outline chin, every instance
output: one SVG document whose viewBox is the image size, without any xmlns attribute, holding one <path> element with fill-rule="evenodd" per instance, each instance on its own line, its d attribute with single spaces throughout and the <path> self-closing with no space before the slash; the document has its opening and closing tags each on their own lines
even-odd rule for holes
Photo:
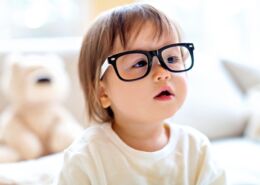
<svg viewBox="0 0 260 185">
<path fill-rule="evenodd" d="M 171 117 L 175 115 L 176 111 L 174 110 L 170 110 L 172 111 L 166 110 L 168 111 L 157 111 L 157 113 L 155 114 L 151 114 L 154 116 L 149 117 L 153 119 L 153 121 L 158 120 L 156 121 L 160 122 Z"/>
<path fill-rule="evenodd" d="M 164 116 L 165 117 L 167 118 L 173 116 L 180 108 L 180 106 L 175 104 L 170 106 L 166 106 L 160 109 L 162 110 L 160 111 Z"/>
</svg>

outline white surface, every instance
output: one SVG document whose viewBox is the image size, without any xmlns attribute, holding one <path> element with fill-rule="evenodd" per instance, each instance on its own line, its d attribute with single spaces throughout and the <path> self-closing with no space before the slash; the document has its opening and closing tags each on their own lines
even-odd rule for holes
<svg viewBox="0 0 260 185">
<path fill-rule="evenodd" d="M 260 185 L 260 142 L 255 142 L 255 141 L 243 138 L 235 138 L 231 139 L 213 142 L 213 153 L 217 159 L 219 164 L 226 170 L 227 178 L 229 185 Z"/>
<path fill-rule="evenodd" d="M 14 163 L 0 164 L 0 184 L 9 185 L 15 185 L 13 184 L 20 185 L 49 185 L 52 183 L 53 179 L 58 173 L 61 167 L 63 160 L 63 155 L 64 154 L 60 153 L 59 154 L 55 154 L 40 158 L 41 159 L 25 161 Z"/>
</svg>

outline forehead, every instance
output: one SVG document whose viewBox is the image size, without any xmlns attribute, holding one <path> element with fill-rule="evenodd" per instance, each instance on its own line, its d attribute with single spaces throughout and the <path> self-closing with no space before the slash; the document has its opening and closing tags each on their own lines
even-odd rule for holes
<svg viewBox="0 0 260 185">
<path fill-rule="evenodd" d="M 121 35 L 117 35 L 116 38 L 112 52 L 114 53 L 126 50 L 134 50 L 138 49 L 143 50 L 152 50 L 157 49 L 167 44 L 170 44 L 179 42 L 179 33 L 177 29 L 173 23 L 168 25 L 166 24 L 162 24 L 161 26 L 150 21 L 145 21 L 147 22 L 135 22 L 132 27 L 136 29 L 130 29 L 125 38 L 125 43 L 120 36 Z"/>
</svg>

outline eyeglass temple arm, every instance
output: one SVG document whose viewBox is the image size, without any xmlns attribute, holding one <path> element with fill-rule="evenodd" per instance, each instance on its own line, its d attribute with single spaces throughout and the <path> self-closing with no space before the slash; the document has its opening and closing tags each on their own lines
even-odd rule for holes
<svg viewBox="0 0 260 185">
<path fill-rule="evenodd" d="M 100 78 L 101 80 L 105 72 L 109 66 L 110 64 L 109 65 L 107 58 L 101 67 Z"/>
</svg>

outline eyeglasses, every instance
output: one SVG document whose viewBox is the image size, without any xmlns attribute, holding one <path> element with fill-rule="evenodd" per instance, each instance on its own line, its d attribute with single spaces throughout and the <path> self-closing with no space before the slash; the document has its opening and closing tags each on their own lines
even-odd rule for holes
<svg viewBox="0 0 260 185">
<path fill-rule="evenodd" d="M 155 55 L 157 57 L 161 66 L 168 71 L 177 73 L 184 72 L 189 70 L 193 67 L 194 59 L 193 53 L 194 49 L 193 43 L 178 43 L 174 44 L 167 45 L 157 50 L 150 51 L 136 50 L 127 51 L 116 54 L 108 57 L 101 68 L 100 80 L 109 66 L 112 65 L 117 75 L 121 80 L 126 81 L 132 81 L 141 79 L 148 75 L 151 70 L 153 61 L 152 60 Z"/>
</svg>

